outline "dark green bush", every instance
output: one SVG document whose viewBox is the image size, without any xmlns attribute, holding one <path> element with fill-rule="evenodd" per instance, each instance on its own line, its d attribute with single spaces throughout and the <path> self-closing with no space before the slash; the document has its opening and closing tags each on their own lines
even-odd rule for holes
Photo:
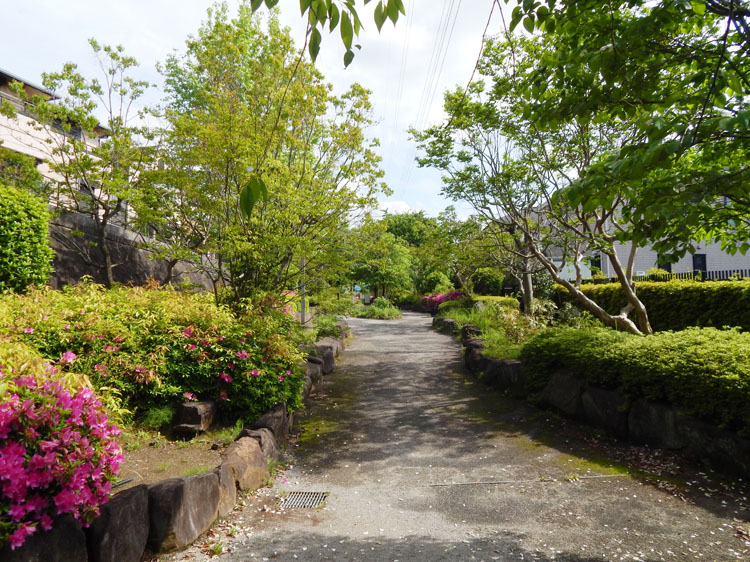
<svg viewBox="0 0 750 562">
<path fill-rule="evenodd" d="M 652 327 L 655 331 L 680 330 L 693 326 L 737 327 L 750 332 L 750 280 L 734 281 L 708 281 L 704 282 L 675 280 L 667 282 L 638 282 L 636 286 L 637 294 L 646 307 Z M 608 283 L 601 285 L 590 284 L 582 285 L 581 290 L 610 313 L 617 313 L 626 303 L 619 284 Z M 573 300 L 564 288 L 556 286 L 557 300 L 564 303 Z"/>
<path fill-rule="evenodd" d="M 442 293 L 454 290 L 454 286 L 453 284 L 446 274 L 440 271 L 432 271 L 417 282 L 418 291 L 423 294 Z"/>
<path fill-rule="evenodd" d="M 601 387 L 619 389 L 632 399 L 643 398 L 670 403 L 685 413 L 750 435 L 750 333 L 712 328 L 692 328 L 678 332 L 664 332 L 648 336 L 636 336 L 601 328 L 591 329 L 554 328 L 538 334 L 525 343 L 521 355 L 525 375 L 530 390 L 537 391 L 543 388 L 552 373 L 561 369 Z"/>
<path fill-rule="evenodd" d="M 504 275 L 495 269 L 489 268 L 480 268 L 471 276 L 470 280 L 474 293 L 481 295 L 502 295 Z"/>
<path fill-rule="evenodd" d="M 0 290 L 24 291 L 31 284 L 46 284 L 52 270 L 51 263 L 54 254 L 48 243 L 48 229 L 49 215 L 43 202 L 27 192 L 0 184 Z"/>
</svg>

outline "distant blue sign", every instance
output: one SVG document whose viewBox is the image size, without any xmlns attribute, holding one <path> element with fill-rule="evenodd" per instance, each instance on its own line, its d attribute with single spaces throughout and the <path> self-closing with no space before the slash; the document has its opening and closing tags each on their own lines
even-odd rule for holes
<svg viewBox="0 0 750 562">
<path fill-rule="evenodd" d="M 354 288 L 355 292 L 359 292 L 361 291 L 361 287 L 359 285 L 355 285 Z"/>
</svg>

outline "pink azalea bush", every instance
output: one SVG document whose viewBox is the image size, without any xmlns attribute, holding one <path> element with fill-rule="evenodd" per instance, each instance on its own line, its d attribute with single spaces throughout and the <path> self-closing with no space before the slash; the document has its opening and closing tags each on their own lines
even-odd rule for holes
<svg viewBox="0 0 750 562">
<path fill-rule="evenodd" d="M 8 346 L 0 358 L 0 390 L 2 397 L 0 404 L 0 549 L 8 543 L 13 550 L 22 545 L 31 534 L 52 528 L 54 518 L 69 513 L 85 526 L 99 513 L 99 507 L 106 503 L 122 457 L 120 449 L 114 438 L 120 433 L 117 427 L 110 423 L 99 400 L 93 391 L 85 386 L 74 388 L 55 365 L 37 358 L 28 361 L 29 352 L 21 352 L 22 362 L 17 361 L 19 347 Z"/>
<path fill-rule="evenodd" d="M 284 402 L 292 409 L 300 406 L 304 375 L 298 365 L 303 358 L 291 334 L 296 322 L 280 309 L 286 298 L 269 297 L 262 302 L 244 301 L 233 309 L 216 305 L 212 294 L 193 294 L 165 288 L 118 288 L 107 290 L 97 284 L 84 283 L 58 291 L 43 288 L 31 290 L 27 295 L 0 296 L 0 334 L 31 346 L 64 372 L 73 371 L 86 375 L 114 415 L 118 409 L 143 412 L 153 407 L 168 407 L 186 400 L 217 400 L 223 415 L 258 416 L 279 402 Z"/>
<path fill-rule="evenodd" d="M 450 291 L 446 293 L 439 293 L 423 296 L 421 299 L 423 305 L 433 308 L 444 302 L 458 300 L 467 295 L 460 291 Z"/>
</svg>

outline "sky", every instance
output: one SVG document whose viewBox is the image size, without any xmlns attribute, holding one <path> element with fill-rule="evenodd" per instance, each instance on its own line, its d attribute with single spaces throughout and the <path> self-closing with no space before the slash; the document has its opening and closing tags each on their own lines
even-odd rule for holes
<svg viewBox="0 0 750 562">
<path fill-rule="evenodd" d="M 343 65 L 343 48 L 337 31 L 332 35 L 324 34 L 321 51 L 316 64 L 337 93 L 343 93 L 354 81 L 371 90 L 376 124 L 368 133 L 381 141 L 380 153 L 387 183 L 394 195 L 381 198 L 381 207 L 391 212 L 423 211 L 429 216 L 435 216 L 449 205 L 454 205 L 460 217 L 471 215 L 471 208 L 464 203 L 450 201 L 441 195 L 441 173 L 432 169 L 419 169 L 415 161 L 416 149 L 407 132 L 410 126 L 420 129 L 442 121 L 442 92 L 468 83 L 481 48 L 483 33 L 488 23 L 492 0 L 403 0 L 407 13 L 394 27 L 388 20 L 379 35 L 370 14 L 374 1 L 361 13 L 364 29 L 359 38 L 362 48 L 348 68 Z M 212 0 L 3 0 L 3 32 L 0 36 L 0 68 L 31 82 L 40 83 L 42 73 L 60 70 L 65 62 L 75 62 L 86 76 L 97 76 L 98 67 L 87 40 L 92 37 L 103 44 L 120 45 L 140 62 L 137 77 L 158 85 L 150 94 L 148 103 L 159 103 L 161 78 L 155 66 L 173 52 L 182 52 L 188 36 L 197 32 Z M 290 27 L 297 44 L 303 44 L 305 29 L 297 0 L 279 0 L 281 22 Z M 496 9 L 488 27 L 489 36 L 502 30 L 502 19 Z M 230 7 L 236 8 L 241 0 L 227 0 Z"/>
</svg>

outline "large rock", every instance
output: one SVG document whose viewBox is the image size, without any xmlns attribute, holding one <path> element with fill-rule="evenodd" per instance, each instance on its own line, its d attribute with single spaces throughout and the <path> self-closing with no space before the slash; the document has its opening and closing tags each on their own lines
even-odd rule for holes
<svg viewBox="0 0 750 562">
<path fill-rule="evenodd" d="M 617 437 L 623 439 L 628 438 L 628 400 L 621 394 L 615 391 L 595 387 L 587 386 L 582 395 L 582 402 L 584 417 L 589 424 L 604 428 Z"/>
<path fill-rule="evenodd" d="M 468 370 L 473 373 L 482 373 L 488 364 L 488 359 L 484 356 L 482 348 L 474 348 L 472 349 L 466 349 L 464 355 L 464 362 Z"/>
<path fill-rule="evenodd" d="M 567 416 L 572 417 L 579 417 L 582 412 L 582 404 L 581 397 L 584 384 L 582 380 L 564 372 L 558 372 L 553 374 L 538 399 L 541 404 L 555 409 Z"/>
<path fill-rule="evenodd" d="M 351 336 L 351 329 L 345 321 L 341 321 L 336 324 L 336 326 L 340 331 L 342 344 L 345 348 L 345 340 Z"/>
<path fill-rule="evenodd" d="M 198 402 L 189 402 L 181 404 L 177 416 L 177 425 L 172 429 L 177 433 L 194 436 L 209 429 L 213 422 L 216 412 L 216 404 L 212 401 L 200 401 Z"/>
<path fill-rule="evenodd" d="M 278 443 L 285 442 L 292 424 L 292 415 L 288 413 L 284 403 L 280 403 L 264 414 L 252 424 L 252 429 L 256 429 L 267 428 L 271 430 Z"/>
<path fill-rule="evenodd" d="M 468 340 L 480 337 L 482 334 L 482 330 L 478 327 L 474 325 L 470 324 L 464 324 L 461 329 L 461 341 L 465 344 Z"/>
<path fill-rule="evenodd" d="M 329 374 L 334 371 L 335 365 L 335 357 L 334 352 L 332 347 L 327 345 L 320 345 L 317 349 L 316 353 L 318 358 L 322 361 L 320 366 L 323 374 Z"/>
<path fill-rule="evenodd" d="M 315 343 L 316 347 L 319 353 L 322 348 L 330 347 L 333 352 L 334 357 L 338 357 L 343 350 L 343 346 L 340 340 L 331 337 L 327 337 L 320 340 Z"/>
<path fill-rule="evenodd" d="M 222 467 L 228 467 L 232 472 L 235 481 L 240 490 L 255 490 L 265 485 L 270 477 L 267 462 L 260 445 L 256 439 L 249 437 L 241 437 L 229 446 L 222 454 Z"/>
<path fill-rule="evenodd" d="M 628 436 L 631 441 L 661 448 L 672 449 L 682 449 L 686 444 L 685 438 L 677 431 L 677 415 L 674 409 L 664 404 L 649 402 L 643 399 L 638 399 L 631 406 L 628 419 Z"/>
<path fill-rule="evenodd" d="M 313 386 L 316 387 L 321 383 L 323 379 L 323 375 L 321 367 L 321 364 L 313 362 L 309 362 L 304 365 L 306 375 L 309 376 L 313 383 Z"/>
<path fill-rule="evenodd" d="M 229 514 L 233 510 L 237 500 L 237 485 L 232 467 L 228 465 L 222 464 L 214 470 L 218 479 L 219 497 L 217 511 L 219 517 L 224 517 Z"/>
<path fill-rule="evenodd" d="M 698 457 L 708 459 L 717 469 L 727 472 L 731 472 L 743 477 L 750 477 L 750 440 L 741 438 L 734 433 L 720 429 L 714 426 L 700 421 L 678 416 L 677 421 L 677 431 L 681 439 L 685 444 L 687 452 Z"/>
<path fill-rule="evenodd" d="M 19 548 L 11 550 L 9 545 L 0 550 L 0 559 L 4 562 L 88 562 L 85 536 L 78 521 L 70 516 L 66 516 L 55 521 L 52 529 L 46 532 L 38 531 L 26 539 L 25 543 Z"/>
<path fill-rule="evenodd" d="M 306 375 L 304 378 L 304 383 L 302 389 L 302 397 L 303 401 L 307 401 L 309 398 L 313 387 L 313 383 L 310 377 Z"/>
<path fill-rule="evenodd" d="M 168 479 L 149 487 L 149 512 L 150 528 L 148 545 L 155 552 L 167 552 L 183 548 L 191 543 L 209 528 L 218 516 L 219 494 L 219 478 L 214 471 L 181 478 Z"/>
<path fill-rule="evenodd" d="M 521 361 L 510 359 L 503 359 L 501 360 L 489 358 L 482 379 L 483 383 L 502 390 L 523 390 L 523 382 L 521 370 Z"/>
<path fill-rule="evenodd" d="M 464 341 L 463 344 L 467 351 L 474 349 L 484 349 L 485 343 L 483 339 L 479 337 L 474 338 L 470 338 Z"/>
<path fill-rule="evenodd" d="M 88 548 L 89 562 L 139 562 L 145 550 L 149 534 L 148 487 L 144 484 L 120 492 L 101 508 L 100 515 L 85 532 Z"/>
<path fill-rule="evenodd" d="M 243 429 L 238 438 L 248 437 L 257 440 L 266 459 L 277 461 L 281 459 L 281 452 L 277 442 L 271 430 L 266 428 L 256 429 Z"/>
</svg>

